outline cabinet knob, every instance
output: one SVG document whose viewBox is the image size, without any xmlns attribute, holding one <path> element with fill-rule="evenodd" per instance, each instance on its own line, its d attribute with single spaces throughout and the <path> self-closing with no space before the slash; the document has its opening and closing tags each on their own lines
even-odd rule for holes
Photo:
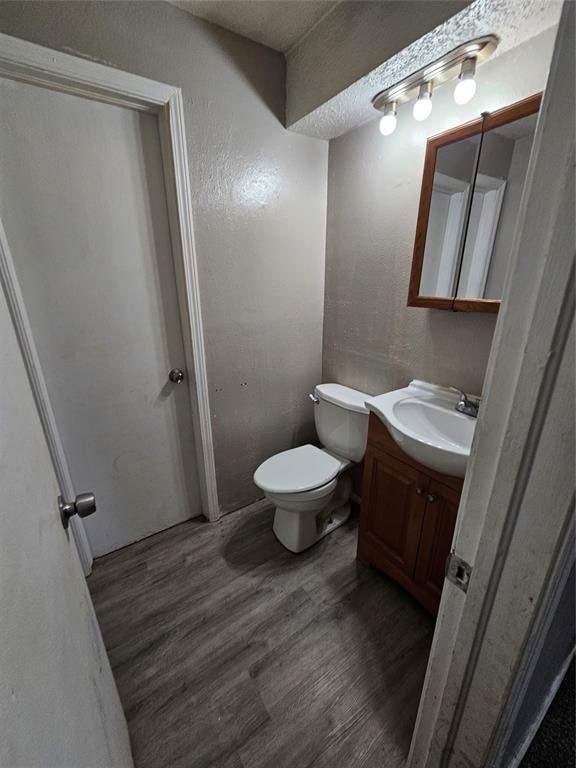
<svg viewBox="0 0 576 768">
<path fill-rule="evenodd" d="M 416 488 L 416 494 L 419 495 L 419 496 L 424 494 L 424 490 L 421 488 Z"/>
<path fill-rule="evenodd" d="M 428 502 L 435 502 L 437 498 L 437 496 L 432 494 L 428 494 L 427 497 Z"/>
</svg>

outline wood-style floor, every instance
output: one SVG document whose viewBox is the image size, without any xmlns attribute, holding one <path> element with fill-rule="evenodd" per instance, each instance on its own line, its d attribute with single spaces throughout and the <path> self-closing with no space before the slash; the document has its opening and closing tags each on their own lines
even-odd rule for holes
<svg viewBox="0 0 576 768">
<path fill-rule="evenodd" d="M 389 579 L 355 561 L 355 523 L 343 526 L 307 552 L 297 556 L 285 551 L 272 534 L 272 508 L 234 513 L 215 525 L 190 521 L 98 560 L 88 582 L 129 724 L 136 768 L 394 768 L 405 763 L 434 625 L 422 608 Z"/>
</svg>

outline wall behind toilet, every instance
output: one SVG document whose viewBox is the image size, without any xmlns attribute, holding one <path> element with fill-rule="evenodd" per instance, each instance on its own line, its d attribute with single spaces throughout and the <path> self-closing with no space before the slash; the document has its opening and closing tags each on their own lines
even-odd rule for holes
<svg viewBox="0 0 576 768">
<path fill-rule="evenodd" d="M 222 510 L 229 511 L 262 497 L 252 482 L 253 472 L 264 458 L 314 437 L 313 413 L 307 396 L 321 376 L 323 301 L 328 143 L 291 132 L 284 129 L 285 63 L 282 54 L 196 18 L 164 2 L 0 2 L 0 31 L 180 87 L 183 93 L 205 339 L 218 488 Z"/>
<path fill-rule="evenodd" d="M 482 111 L 498 109 L 544 90 L 556 31 L 550 29 L 522 45 L 478 67 L 476 97 L 467 105 L 457 106 L 453 99 L 454 82 L 441 85 L 434 93 L 432 115 L 422 124 L 412 118 L 412 103 L 400 106 L 396 131 L 386 138 L 378 132 L 378 118 L 330 142 L 323 361 L 323 381 L 335 381 L 374 394 L 405 386 L 413 377 L 448 385 L 457 385 L 472 393 L 480 394 L 496 321 L 495 315 L 472 314 L 407 307 L 406 302 L 427 138 L 478 117 Z"/>
</svg>

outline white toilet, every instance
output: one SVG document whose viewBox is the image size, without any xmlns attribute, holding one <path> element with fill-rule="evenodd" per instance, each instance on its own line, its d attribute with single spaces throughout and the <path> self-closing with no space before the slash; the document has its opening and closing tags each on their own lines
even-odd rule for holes
<svg viewBox="0 0 576 768">
<path fill-rule="evenodd" d="M 371 395 L 337 384 L 317 385 L 311 398 L 314 402 L 315 425 L 322 448 L 306 445 L 279 453 L 262 463 L 255 472 L 254 481 L 276 507 L 273 529 L 279 541 L 289 550 L 296 553 L 303 551 L 346 521 L 350 513 L 351 478 L 347 470 L 353 462 L 362 461 L 365 452 L 368 426 L 368 411 L 364 402 Z"/>
</svg>

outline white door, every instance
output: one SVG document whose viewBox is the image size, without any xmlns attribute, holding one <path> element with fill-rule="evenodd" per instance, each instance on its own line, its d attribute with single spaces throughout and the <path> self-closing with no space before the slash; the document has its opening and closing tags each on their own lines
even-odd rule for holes
<svg viewBox="0 0 576 768">
<path fill-rule="evenodd" d="M 2 639 L 0 643 L 0 766 L 5 768 L 127 768 L 132 765 L 127 727 L 75 547 L 61 525 L 56 502 L 58 487 L 3 292 L 0 285 L 0 529 L 0 616 Z"/>
<path fill-rule="evenodd" d="M 172 384 L 167 376 L 173 367 L 186 371 L 172 258 L 157 117 L 9 80 L 0 80 L 2 119 L 0 131 L 0 213 L 10 245 L 57 424 L 75 487 L 97 493 L 98 515 L 84 520 L 94 555 L 101 555 L 201 513 L 187 379 L 181 384 Z"/>
</svg>

